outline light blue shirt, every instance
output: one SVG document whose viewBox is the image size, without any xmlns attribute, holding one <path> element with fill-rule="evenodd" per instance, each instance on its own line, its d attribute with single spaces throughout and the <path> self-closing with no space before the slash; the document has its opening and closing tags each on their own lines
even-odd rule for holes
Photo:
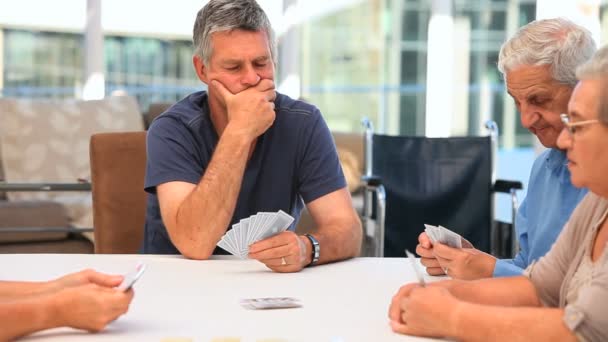
<svg viewBox="0 0 608 342">
<path fill-rule="evenodd" d="M 565 153 L 556 149 L 547 149 L 535 160 L 531 171 L 527 194 L 518 210 L 515 226 L 521 249 L 514 259 L 500 259 L 496 261 L 493 277 L 521 275 L 524 269 L 534 261 L 547 253 L 557 238 L 572 212 L 577 205 L 587 193 L 587 189 L 574 187 L 571 182 L 570 175 L 566 165 L 567 158 Z"/>
</svg>

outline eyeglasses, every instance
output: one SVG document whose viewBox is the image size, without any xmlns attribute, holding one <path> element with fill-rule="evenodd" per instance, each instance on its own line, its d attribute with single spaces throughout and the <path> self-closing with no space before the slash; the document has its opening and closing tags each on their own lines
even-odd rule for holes
<svg viewBox="0 0 608 342">
<path fill-rule="evenodd" d="M 571 136 L 575 136 L 574 135 L 577 130 L 577 126 L 578 127 L 600 122 L 596 119 L 580 121 L 571 123 L 569 118 L 567 114 L 561 114 L 560 116 L 562 121 L 567 129 Z"/>
</svg>

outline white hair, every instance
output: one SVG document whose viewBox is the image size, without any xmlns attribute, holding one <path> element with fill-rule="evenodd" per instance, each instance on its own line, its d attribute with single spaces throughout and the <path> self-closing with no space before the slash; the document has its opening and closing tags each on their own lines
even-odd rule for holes
<svg viewBox="0 0 608 342">
<path fill-rule="evenodd" d="M 608 84 L 608 45 L 605 45 L 594 54 L 591 59 L 577 68 L 576 73 L 577 80 L 584 80 L 597 79 L 601 80 L 601 88 L 600 90 L 601 94 L 599 98 L 598 118 L 603 123 L 608 125 L 608 102 L 606 88 Z"/>
<path fill-rule="evenodd" d="M 498 62 L 498 68 L 502 74 L 521 66 L 530 66 L 549 65 L 554 80 L 573 86 L 577 83 L 575 71 L 577 67 L 588 60 L 596 50 L 596 46 L 591 34 L 588 30 L 564 18 L 556 18 L 534 21 L 524 26 L 512 37 L 501 46 Z"/>
<path fill-rule="evenodd" d="M 238 29 L 249 31 L 265 31 L 270 45 L 270 51 L 272 60 L 276 64 L 277 49 L 275 35 L 268 18 L 264 11 L 255 0 L 211 0 L 198 12 L 193 29 L 193 36 L 194 54 L 202 58 L 205 65 L 208 65 L 212 51 L 211 37 L 213 33 L 233 30 Z"/>
</svg>

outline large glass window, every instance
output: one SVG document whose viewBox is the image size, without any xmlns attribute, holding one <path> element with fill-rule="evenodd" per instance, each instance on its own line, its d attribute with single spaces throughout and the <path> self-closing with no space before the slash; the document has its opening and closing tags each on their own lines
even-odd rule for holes
<svg viewBox="0 0 608 342">
<path fill-rule="evenodd" d="M 82 41 L 81 36 L 69 33 L 57 33 L 35 32 L 20 30 L 4 30 L 4 75 L 2 92 L 4 96 L 49 97 L 73 97 L 81 79 L 83 63 L 81 49 Z"/>
<path fill-rule="evenodd" d="M 141 106 L 145 108 L 152 102 L 174 102 L 202 87 L 193 69 L 191 60 L 192 56 L 192 49 L 190 41 L 176 41 L 147 38 L 110 36 L 105 38 L 105 45 L 106 84 L 109 91 L 123 91 L 137 97 Z"/>
<path fill-rule="evenodd" d="M 322 110 L 331 128 L 335 130 L 360 130 L 359 122 L 362 115 L 371 117 L 380 131 L 398 134 L 425 134 L 426 89 L 428 29 L 432 13 L 429 0 L 365 0 L 354 1 L 352 5 L 337 11 L 309 20 L 302 25 L 301 43 L 302 49 L 302 94 Z M 455 78 L 462 81 L 453 85 L 459 100 L 453 114 L 454 120 L 452 135 L 476 135 L 481 133 L 484 121 L 492 118 L 502 127 L 511 127 L 501 131 L 501 144 L 508 146 L 532 146 L 533 138 L 519 123 L 519 118 L 506 93 L 502 77 L 497 69 L 498 53 L 503 42 L 521 26 L 533 20 L 535 16 L 535 0 L 484 0 L 476 1 L 454 0 L 452 4 L 453 39 L 456 61 L 445 61 L 455 64 Z"/>
<path fill-rule="evenodd" d="M 135 96 L 144 111 L 152 102 L 173 102 L 200 88 L 201 84 L 192 68 L 192 50 L 190 41 L 182 40 L 167 40 L 151 38 L 114 36 L 106 36 L 104 43 L 106 92 L 120 91 Z M 83 36 L 75 33 L 41 32 L 22 30 L 4 29 L 4 74 L 2 95 L 20 97 L 55 97 L 70 98 L 76 96 L 82 88 L 84 64 Z"/>
<path fill-rule="evenodd" d="M 382 12 L 381 1 L 364 1 L 336 13 L 313 19 L 303 25 L 301 29 L 302 47 L 301 51 L 302 71 L 302 97 L 320 107 L 330 127 L 335 130 L 350 131 L 359 130 L 361 116 L 367 116 L 377 121 L 379 108 L 382 104 L 381 94 L 387 90 L 383 88 L 383 53 Z"/>
</svg>

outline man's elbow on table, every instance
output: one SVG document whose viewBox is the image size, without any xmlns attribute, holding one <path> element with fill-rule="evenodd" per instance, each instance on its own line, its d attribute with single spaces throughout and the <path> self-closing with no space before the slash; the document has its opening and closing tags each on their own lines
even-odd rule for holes
<svg viewBox="0 0 608 342">
<path fill-rule="evenodd" d="M 168 233 L 171 240 L 174 245 L 183 256 L 189 259 L 200 260 L 206 260 L 210 258 L 216 246 L 203 240 L 206 238 L 197 237 L 189 236 L 184 232 L 178 233 L 173 229 L 172 229 L 167 226 Z"/>
</svg>

